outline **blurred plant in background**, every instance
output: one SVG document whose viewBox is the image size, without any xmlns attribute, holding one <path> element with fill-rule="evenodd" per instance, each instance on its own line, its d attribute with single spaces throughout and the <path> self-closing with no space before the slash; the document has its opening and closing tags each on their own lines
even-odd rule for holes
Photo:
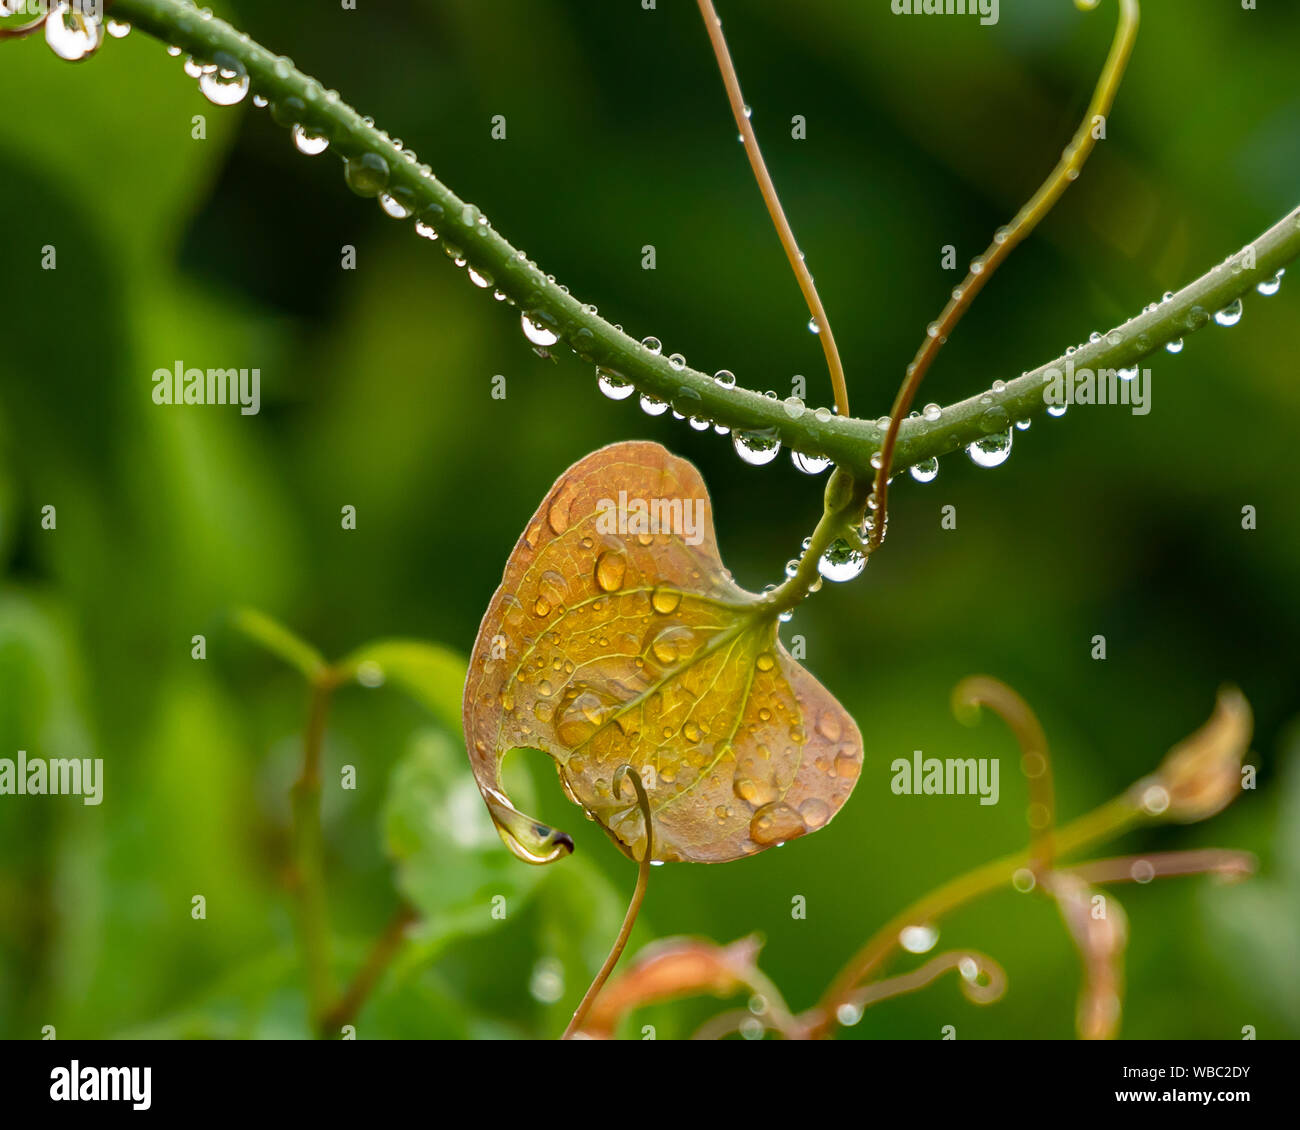
<svg viewBox="0 0 1300 1130">
<path fill-rule="evenodd" d="M 356 790 L 323 789 L 320 848 L 338 940 L 322 961 L 331 984 L 348 986 L 405 904 L 419 913 L 357 1019 L 362 1036 L 554 1035 L 617 930 L 627 865 L 599 833 L 581 837 L 576 858 L 543 874 L 513 864 L 491 832 L 445 708 L 461 691 L 450 675 L 495 581 L 466 557 L 503 558 L 542 480 L 628 425 L 615 406 L 587 413 L 588 374 L 538 363 L 495 309 L 382 216 L 363 215 L 251 110 L 213 113 L 157 47 L 131 36 L 80 70 L 59 66 L 36 40 L 4 45 L 0 163 L 10 193 L 0 263 L 11 294 L 0 361 L 0 755 L 103 756 L 108 768 L 105 805 L 0 799 L 0 1034 L 306 1035 L 313 1029 L 285 889 L 300 890 L 289 795 L 301 772 L 302 689 L 292 675 L 253 660 L 222 619 L 232 605 L 267 607 L 333 652 L 383 632 L 448 641 L 356 662 L 319 749 L 322 783 L 354 767 Z M 1216 823 L 1216 837 L 1259 854 L 1263 878 L 1235 887 L 1159 883 L 1129 896 L 1127 1036 L 1300 1034 L 1293 961 L 1300 900 L 1295 750 L 1298 533 L 1290 513 L 1294 314 L 1253 301 L 1243 330 L 1194 342 L 1158 368 L 1157 412 L 1145 419 L 1078 411 L 1029 433 L 998 477 L 954 463 L 933 487 L 896 491 L 894 520 L 912 527 L 855 593 L 826 594 L 783 631 L 804 636 L 814 671 L 861 672 L 838 687 L 853 713 L 872 720 L 856 803 L 822 836 L 723 870 L 681 869 L 651 891 L 637 936 L 766 934 L 764 971 L 796 1007 L 811 1000 L 875 918 L 1022 829 L 1018 812 L 891 796 L 886 766 L 916 748 L 990 754 L 994 738 L 953 735 L 931 705 L 963 672 L 991 667 L 1049 710 L 1057 787 L 1083 807 L 1115 793 L 1225 678 L 1240 684 L 1255 707 L 1260 789 Z M 405 3 L 366 18 L 373 49 L 358 53 L 348 16 L 289 3 L 237 12 L 257 40 L 285 45 L 436 161 L 610 315 L 763 387 L 816 366 L 819 346 L 791 311 L 779 249 L 751 237 L 760 219 L 724 124 L 697 109 L 716 100 L 694 14 L 503 1 L 489 42 L 479 4 Z M 827 293 L 854 294 L 866 316 L 839 322 L 845 357 L 902 357 L 933 298 L 939 245 L 974 246 L 1033 185 L 1015 154 L 1058 144 L 1104 31 L 1043 5 L 984 31 L 817 2 L 792 25 L 783 6 L 758 4 L 732 37 L 782 65 L 747 82 L 756 115 L 806 114 L 810 134 L 769 150 Z M 940 401 L 1028 356 L 1041 356 L 1140 305 L 1169 277 L 1187 277 L 1289 208 L 1300 165 L 1284 99 L 1298 13 L 1197 12 L 1150 0 L 1162 50 L 1133 61 L 1129 135 L 1108 142 L 1079 186 L 932 378 Z M 945 929 L 997 955 L 1010 986 L 998 1009 L 974 1012 L 932 993 L 872 1005 L 852 1035 L 1069 1035 L 1077 977 L 1057 929 L 1008 893 L 959 911 Z M 700 462 L 736 522 L 719 533 L 737 576 L 770 576 L 775 542 L 796 545 L 810 522 L 805 482 L 790 468 L 744 469 L 716 441 L 665 420 L 637 424 Z M 151 371 L 199 356 L 259 366 L 266 376 L 261 416 L 161 409 L 148 398 Z M 1232 106 L 1185 78 L 1223 68 L 1223 43 L 1247 45 L 1253 74 Z M 637 1012 L 663 1036 L 694 1032 L 713 1008 L 692 1000 Z M 564 811 L 532 761 L 508 767 L 533 812 Z M 365 692 L 378 675 L 422 689 L 410 705 Z M 861 372 L 854 395 L 886 405 L 893 378 Z M 1162 850 L 1207 851 L 1196 826 L 1161 834 Z M 1146 831 L 1132 830 L 1123 851 L 1156 864 Z M 1057 895 L 1076 938 L 1080 887 Z M 957 531 L 940 531 L 938 503 L 962 515 Z M 646 86 L 668 57 L 682 80 Z M 491 139 L 492 114 L 510 118 L 509 143 Z M 357 248 L 357 271 L 336 270 L 342 245 Z M 644 244 L 658 248 L 656 271 L 638 270 Z M 357 529 L 339 529 L 342 505 L 356 506 Z M 44 247 L 57 247 L 58 270 L 39 270 Z M 1119 929 L 1084 952 L 1116 951 Z"/>
</svg>

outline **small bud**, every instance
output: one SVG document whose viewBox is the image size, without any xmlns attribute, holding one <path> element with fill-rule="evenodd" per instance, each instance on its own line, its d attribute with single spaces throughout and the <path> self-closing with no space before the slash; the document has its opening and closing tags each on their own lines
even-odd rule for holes
<svg viewBox="0 0 1300 1130">
<path fill-rule="evenodd" d="M 1150 812 L 1180 823 L 1193 823 L 1213 816 L 1233 801 L 1241 790 L 1241 766 L 1253 729 L 1252 711 L 1247 701 L 1237 688 L 1225 687 L 1219 693 L 1215 711 L 1207 723 L 1173 748 L 1153 775 L 1134 786 L 1140 803 Z"/>
</svg>

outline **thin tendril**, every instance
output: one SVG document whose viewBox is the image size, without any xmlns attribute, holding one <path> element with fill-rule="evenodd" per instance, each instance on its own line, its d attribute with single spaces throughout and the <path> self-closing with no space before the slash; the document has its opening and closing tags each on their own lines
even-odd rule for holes
<svg viewBox="0 0 1300 1130">
<path fill-rule="evenodd" d="M 621 795 L 624 780 L 630 780 L 634 787 L 645 830 L 645 845 L 639 864 L 637 882 L 621 928 L 606 959 L 578 1006 L 562 1037 L 565 1041 L 571 1039 L 580 1031 L 593 1004 L 623 953 L 645 896 L 653 852 L 653 822 L 649 799 L 641 780 L 631 765 L 623 764 L 615 773 L 612 780 L 614 796 Z"/>
<path fill-rule="evenodd" d="M 780 202 L 774 185 L 764 162 L 755 132 L 749 119 L 734 65 L 712 0 L 697 0 L 719 66 L 735 121 L 742 137 L 749 162 L 766 206 L 818 331 L 830 374 L 838 415 L 847 418 L 850 413 L 844 372 L 829 319 Z"/>
<path fill-rule="evenodd" d="M 975 260 L 964 282 L 957 288 L 909 365 L 890 412 L 890 422 L 880 450 L 873 494 L 875 509 L 867 545 L 868 553 L 878 547 L 884 535 L 888 485 L 898 432 L 923 379 L 942 345 L 992 274 L 1016 246 L 1028 236 L 1078 176 L 1097 140 L 1093 132 L 1095 119 L 1106 117 L 1114 100 L 1135 41 L 1139 22 L 1138 0 L 1119 0 L 1119 21 L 1112 45 L 1091 101 L 1082 122 L 1052 173 L 1006 228 L 1001 228 L 984 254 Z"/>
</svg>

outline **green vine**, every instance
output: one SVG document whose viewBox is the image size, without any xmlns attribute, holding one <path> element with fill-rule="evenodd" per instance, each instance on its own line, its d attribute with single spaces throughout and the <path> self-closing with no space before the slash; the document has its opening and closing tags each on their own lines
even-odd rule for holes
<svg viewBox="0 0 1300 1130">
<path fill-rule="evenodd" d="M 268 102 L 276 122 L 324 139 L 345 160 L 348 184 L 363 196 L 385 196 L 385 204 L 437 233 L 451 258 L 473 270 L 476 280 L 515 304 L 533 327 L 532 341 L 542 347 L 561 341 L 582 358 L 687 416 L 752 435 L 759 445 L 775 440 L 795 451 L 828 459 L 857 479 L 869 480 L 886 431 L 881 421 L 837 417 L 824 408 L 813 410 L 794 398 L 784 401 L 719 381 L 633 339 L 569 293 L 494 229 L 476 206 L 459 198 L 406 150 L 319 83 L 223 21 L 199 10 L 188 0 L 114 0 L 111 17 L 130 24 L 202 62 L 218 66 L 220 74 Z M 1300 254 L 1300 208 L 1296 209 L 1245 247 L 1170 297 L 1073 351 L 947 407 L 932 419 L 919 415 L 902 422 L 892 465 L 900 467 L 924 462 L 1009 430 L 1014 421 L 1031 420 L 1049 407 L 1042 390 L 1046 374 L 1067 364 L 1096 371 L 1133 368 L 1145 357 L 1211 322 L 1214 314 L 1271 279 Z"/>
</svg>

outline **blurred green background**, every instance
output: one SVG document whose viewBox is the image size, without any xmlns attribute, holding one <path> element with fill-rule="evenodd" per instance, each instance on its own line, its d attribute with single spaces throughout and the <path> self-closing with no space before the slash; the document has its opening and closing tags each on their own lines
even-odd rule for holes
<svg viewBox="0 0 1300 1130">
<path fill-rule="evenodd" d="M 336 657 L 376 637 L 412 636 L 465 655 L 518 532 L 560 470 L 610 440 L 653 437 L 700 465 L 714 498 L 724 560 L 749 588 L 776 580 L 819 514 L 821 486 L 781 459 L 766 469 L 743 466 L 724 439 L 602 399 L 588 366 L 537 359 L 510 311 L 479 292 L 432 246 L 345 189 L 334 156 L 302 157 L 263 110 L 210 106 L 161 45 L 136 32 L 77 67 L 58 61 L 39 39 L 0 44 L 0 273 L 5 285 L 0 387 L 0 756 L 104 758 L 105 802 L 0 797 L 0 1036 L 299 1036 L 308 1033 L 286 873 L 288 802 L 308 699 L 301 678 L 232 630 L 230 610 L 251 604 Z M 1258 852 L 1262 875 L 1240 886 L 1187 878 L 1116 890 L 1130 920 L 1126 1037 L 1300 1037 L 1300 709 L 1296 450 L 1298 295 L 1286 280 L 1277 298 L 1250 297 L 1239 327 L 1196 333 L 1181 355 L 1154 357 L 1151 415 L 1103 406 L 1036 421 L 996 471 L 950 456 L 931 485 L 898 482 L 889 543 L 857 583 L 824 589 L 782 631 L 806 637 L 807 664 L 861 721 L 867 764 L 852 801 L 825 832 L 727 867 L 676 865 L 656 871 L 633 947 L 669 934 L 765 935 L 764 969 L 801 1009 L 876 926 L 933 885 L 1025 842 L 1024 795 L 1009 734 L 993 719 L 966 730 L 946 707 L 952 684 L 974 671 L 1005 678 L 1037 708 L 1053 744 L 1061 817 L 1078 815 L 1124 788 L 1209 715 L 1220 683 L 1240 684 L 1255 708 L 1259 788 L 1208 824 L 1132 834 L 1113 851 L 1233 846 Z M 821 354 L 741 152 L 694 3 L 681 0 L 416 0 L 340 5 L 287 0 L 212 6 L 373 116 L 558 279 L 631 332 L 783 397 L 802 373 L 813 404 L 831 402 Z M 1114 4 L 1084 16 L 1068 2 L 1003 0 L 1000 22 L 891 16 L 887 2 L 723 0 L 719 7 L 771 170 L 832 317 L 858 415 L 883 414 L 922 332 L 959 278 L 938 266 L 945 243 L 966 263 L 1040 182 L 1081 117 L 1114 28 Z M 555 1036 L 615 933 L 635 870 L 564 798 L 544 756 L 516 754 L 540 815 L 576 835 L 577 855 L 545 870 L 514 862 L 489 831 L 454 726 L 391 687 L 340 691 L 326 743 L 325 831 L 338 980 L 349 977 L 405 891 L 426 918 L 358 1021 L 360 1036 Z M 982 297 L 937 364 L 920 399 L 949 402 L 1046 360 L 1197 276 L 1297 205 L 1296 7 L 1147 0 L 1138 47 L 1107 132 L 1082 179 Z M 945 922 L 939 945 L 979 947 L 1005 964 L 1011 987 L 1000 1004 L 978 1009 L 948 981 L 869 1011 L 852 1037 L 1066 1037 L 1072 1034 L 1079 961 L 1051 904 L 1006 890 Z M 1002 756 L 1002 802 L 893 796 L 888 763 L 918 748 L 930 756 Z M 261 368 L 263 411 L 154 406 L 151 372 L 176 363 Z M 694 1001 L 637 1014 L 663 1036 L 687 1033 L 720 1004 Z M 339 270 L 341 245 L 357 247 L 358 269 Z M 341 766 L 357 766 L 357 790 L 338 788 Z M 957 506 L 958 530 L 939 529 L 944 504 Z M 58 270 L 39 269 L 43 246 L 57 247 Z M 358 529 L 340 529 L 342 505 L 357 507 Z M 192 115 L 207 115 L 207 140 L 192 140 Z M 490 138 L 494 114 L 507 116 L 508 140 Z M 807 117 L 807 140 L 789 137 L 793 114 Z M 657 270 L 641 270 L 642 245 L 657 247 Z"/>
</svg>

